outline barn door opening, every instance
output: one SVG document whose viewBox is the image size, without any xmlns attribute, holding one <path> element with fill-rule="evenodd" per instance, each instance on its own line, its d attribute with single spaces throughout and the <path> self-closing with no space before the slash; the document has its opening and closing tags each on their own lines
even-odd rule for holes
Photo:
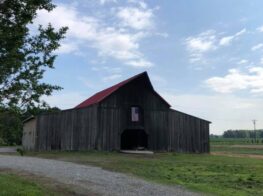
<svg viewBox="0 0 263 196">
<path fill-rule="evenodd" d="M 124 131 L 121 136 L 121 149 L 124 150 L 140 150 L 147 149 L 148 145 L 148 137 L 144 130 L 136 129 L 130 129 Z"/>
</svg>

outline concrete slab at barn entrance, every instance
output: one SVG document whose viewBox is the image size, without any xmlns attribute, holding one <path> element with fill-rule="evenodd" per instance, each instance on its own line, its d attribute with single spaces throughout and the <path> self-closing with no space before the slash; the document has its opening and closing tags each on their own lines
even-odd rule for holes
<svg viewBox="0 0 263 196">
<path fill-rule="evenodd" d="M 132 154 L 147 154 L 150 155 L 155 153 L 153 151 L 141 150 L 122 150 L 119 152 L 123 153 Z"/>
</svg>

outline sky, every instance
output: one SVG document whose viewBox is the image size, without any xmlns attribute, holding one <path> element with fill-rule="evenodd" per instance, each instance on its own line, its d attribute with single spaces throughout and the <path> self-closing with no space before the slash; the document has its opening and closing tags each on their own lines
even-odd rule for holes
<svg viewBox="0 0 263 196">
<path fill-rule="evenodd" d="M 147 71 L 156 91 L 168 101 L 174 109 L 206 119 L 212 122 L 210 126 L 210 132 L 214 134 L 220 134 L 229 129 L 253 129 L 252 119 L 257 119 L 257 128 L 263 128 L 263 0 L 198 0 L 165 0 L 161 1 L 153 0 L 59 0 L 53 2 L 58 6 L 51 12 L 40 10 L 33 24 L 32 30 L 40 24 L 46 26 L 49 22 L 57 29 L 63 26 L 69 27 L 66 37 L 57 52 L 58 56 L 55 63 L 55 69 L 49 70 L 45 73 L 44 81 L 62 86 L 63 90 L 56 92 L 51 96 L 42 98 L 51 105 L 66 109 L 74 107 L 87 98 L 95 93 L 143 71 Z"/>
</svg>

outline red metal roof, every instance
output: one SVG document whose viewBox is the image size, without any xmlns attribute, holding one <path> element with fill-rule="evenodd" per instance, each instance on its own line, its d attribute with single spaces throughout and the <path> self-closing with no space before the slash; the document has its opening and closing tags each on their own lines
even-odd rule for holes
<svg viewBox="0 0 263 196">
<path fill-rule="evenodd" d="M 121 87 L 135 79 L 145 74 L 147 75 L 147 72 L 142 72 L 144 73 L 141 73 L 132 77 L 117 84 L 101 91 L 97 93 L 92 96 L 75 107 L 76 108 L 83 108 L 100 102 L 107 97 L 117 90 Z M 158 93 L 154 91 L 158 96 L 170 106 Z"/>
</svg>

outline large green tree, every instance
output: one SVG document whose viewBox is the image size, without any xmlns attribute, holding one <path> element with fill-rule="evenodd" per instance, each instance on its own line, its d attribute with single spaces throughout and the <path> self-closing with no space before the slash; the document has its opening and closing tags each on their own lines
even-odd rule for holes
<svg viewBox="0 0 263 196">
<path fill-rule="evenodd" d="M 59 42 L 64 38 L 67 28 L 63 27 L 56 31 L 50 24 L 46 27 L 39 25 L 37 33 L 32 34 L 30 31 L 29 26 L 37 16 L 37 11 L 43 9 L 50 11 L 55 7 L 50 0 L 0 0 L 0 105 L 10 106 L 14 106 L 22 108 L 32 107 L 36 105 L 43 105 L 44 103 L 40 101 L 41 95 L 50 95 L 52 91 L 62 89 L 58 86 L 44 83 L 42 79 L 45 71 L 50 68 L 54 68 L 54 63 L 56 56 L 53 52 L 60 46 Z"/>
</svg>

